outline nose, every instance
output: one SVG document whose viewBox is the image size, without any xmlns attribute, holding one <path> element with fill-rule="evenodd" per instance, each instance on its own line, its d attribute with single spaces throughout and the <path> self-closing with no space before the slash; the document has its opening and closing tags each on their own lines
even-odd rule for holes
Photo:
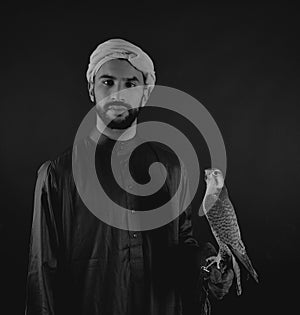
<svg viewBox="0 0 300 315">
<path fill-rule="evenodd" d="M 122 98 L 122 95 L 118 92 L 114 93 L 111 95 L 111 100 L 113 101 L 117 101 L 124 102 L 125 100 L 123 96 Z"/>
<path fill-rule="evenodd" d="M 118 86 L 117 84 L 111 94 L 111 100 L 114 101 L 122 101 L 124 102 L 125 100 L 123 94 L 122 89 L 119 83 Z"/>
</svg>

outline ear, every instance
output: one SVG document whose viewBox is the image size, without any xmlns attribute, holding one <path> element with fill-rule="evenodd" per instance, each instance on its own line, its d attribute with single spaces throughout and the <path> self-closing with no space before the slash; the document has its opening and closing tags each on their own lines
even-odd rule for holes
<svg viewBox="0 0 300 315">
<path fill-rule="evenodd" d="M 88 89 L 90 98 L 93 103 L 95 100 L 94 89 L 94 85 L 90 82 L 88 82 Z"/>
<path fill-rule="evenodd" d="M 142 104 L 141 107 L 145 106 L 146 103 L 149 97 L 150 93 L 150 91 L 148 87 L 146 86 L 144 86 L 142 99 L 141 104 Z"/>
</svg>

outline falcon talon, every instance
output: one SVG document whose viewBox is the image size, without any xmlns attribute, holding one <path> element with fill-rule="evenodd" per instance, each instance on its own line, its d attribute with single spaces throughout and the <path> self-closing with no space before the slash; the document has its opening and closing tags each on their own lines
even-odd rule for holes
<svg viewBox="0 0 300 315">
<path fill-rule="evenodd" d="M 201 266 L 201 270 L 205 271 L 206 273 L 210 273 L 210 271 L 208 270 L 206 266 Z"/>
</svg>

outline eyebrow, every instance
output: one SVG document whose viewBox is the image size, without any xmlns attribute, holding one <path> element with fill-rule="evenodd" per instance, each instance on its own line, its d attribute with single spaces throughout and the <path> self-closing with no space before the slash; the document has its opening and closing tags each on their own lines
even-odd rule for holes
<svg viewBox="0 0 300 315">
<path fill-rule="evenodd" d="M 122 78 L 123 81 L 128 81 L 130 82 L 135 81 L 140 82 L 140 80 L 135 76 L 134 76 L 130 78 Z M 109 75 L 102 75 L 97 79 L 109 79 L 116 80 L 117 78 L 113 76 Z"/>
</svg>

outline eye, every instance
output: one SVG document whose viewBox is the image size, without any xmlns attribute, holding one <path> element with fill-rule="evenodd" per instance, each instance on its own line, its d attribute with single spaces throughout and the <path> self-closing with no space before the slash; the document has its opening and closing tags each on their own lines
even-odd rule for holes
<svg viewBox="0 0 300 315">
<path fill-rule="evenodd" d="M 113 86 L 114 82 L 113 80 L 109 79 L 101 82 L 103 83 L 103 84 L 107 86 Z"/>
<path fill-rule="evenodd" d="M 125 84 L 127 88 L 135 87 L 137 85 L 135 83 L 131 82 L 126 82 L 126 84 Z"/>
<path fill-rule="evenodd" d="M 213 174 L 214 176 L 218 176 L 219 175 L 219 171 L 215 170 L 214 172 L 213 170 Z"/>
</svg>

